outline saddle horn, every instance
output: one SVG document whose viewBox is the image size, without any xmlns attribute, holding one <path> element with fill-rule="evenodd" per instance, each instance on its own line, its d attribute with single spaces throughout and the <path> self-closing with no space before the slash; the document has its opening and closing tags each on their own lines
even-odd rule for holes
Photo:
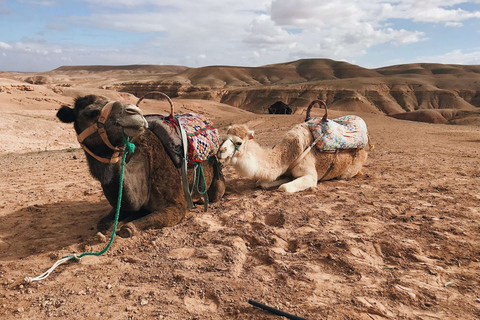
<svg viewBox="0 0 480 320">
<path fill-rule="evenodd" d="M 310 112 L 314 105 L 317 104 L 318 104 L 320 108 L 323 106 L 325 107 L 325 113 L 322 119 L 322 122 L 326 122 L 327 120 L 328 115 L 328 111 L 326 103 L 322 100 L 315 100 L 311 102 L 307 108 L 306 112 L 306 116 L 305 121 L 307 121 L 310 117 Z"/>
<path fill-rule="evenodd" d="M 136 105 L 138 108 L 140 103 L 145 97 L 151 94 L 159 94 L 168 100 L 169 103 L 171 108 L 171 112 L 170 116 L 173 117 L 174 113 L 174 108 L 173 103 L 169 96 L 166 94 L 162 92 L 158 91 L 151 91 L 142 96 L 138 101 Z"/>
</svg>

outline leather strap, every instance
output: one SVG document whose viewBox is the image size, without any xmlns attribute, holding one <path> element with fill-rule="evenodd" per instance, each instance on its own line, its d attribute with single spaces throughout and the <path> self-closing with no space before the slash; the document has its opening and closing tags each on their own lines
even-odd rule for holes
<svg viewBox="0 0 480 320">
<path fill-rule="evenodd" d="M 109 101 L 102 109 L 101 113 L 96 123 L 93 124 L 81 132 L 77 137 L 77 139 L 83 149 L 89 154 L 97 160 L 103 163 L 107 163 L 111 164 L 120 161 L 121 157 L 120 153 L 122 153 L 124 149 L 123 147 L 117 147 L 112 145 L 109 140 L 106 131 L 104 127 L 115 101 Z M 95 133 L 98 132 L 102 140 L 108 147 L 114 151 L 114 152 L 110 158 L 104 158 L 99 156 L 95 154 L 83 143 L 86 138 Z"/>
</svg>

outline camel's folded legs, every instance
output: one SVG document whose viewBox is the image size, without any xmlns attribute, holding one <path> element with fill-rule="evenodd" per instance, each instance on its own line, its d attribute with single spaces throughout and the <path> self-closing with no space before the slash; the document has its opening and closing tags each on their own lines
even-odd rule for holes
<svg viewBox="0 0 480 320">
<path fill-rule="evenodd" d="M 279 190 L 285 192 L 289 193 L 293 193 L 304 190 L 309 188 L 314 187 L 317 185 L 317 175 L 315 174 L 308 174 L 297 178 L 290 182 L 282 184 L 279 188 Z"/>
<path fill-rule="evenodd" d="M 106 234 L 111 232 L 114 225 L 114 222 L 116 213 L 116 209 L 114 207 L 109 213 L 108 215 L 104 217 L 98 222 L 97 226 L 97 230 L 101 233 Z M 119 216 L 119 220 L 117 226 L 117 228 L 121 226 L 122 224 L 121 220 L 122 220 L 130 214 L 129 212 L 120 211 Z"/>
<path fill-rule="evenodd" d="M 170 227 L 175 225 L 182 221 L 185 215 L 186 211 L 186 203 L 182 203 L 176 204 L 164 207 L 163 209 L 152 212 L 140 218 L 136 219 L 124 224 L 120 229 L 117 234 L 122 237 L 131 237 L 139 231 L 149 229 L 159 229 L 165 227 Z"/>
<path fill-rule="evenodd" d="M 280 179 L 273 181 L 258 180 L 256 183 L 257 188 L 259 186 L 264 189 L 268 189 L 280 186 L 281 185 L 291 181 L 293 179 L 289 178 L 284 178 Z"/>
</svg>

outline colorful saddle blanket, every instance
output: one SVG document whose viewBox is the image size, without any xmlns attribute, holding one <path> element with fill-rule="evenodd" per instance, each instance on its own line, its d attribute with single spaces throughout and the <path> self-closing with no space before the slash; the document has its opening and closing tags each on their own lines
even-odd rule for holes
<svg viewBox="0 0 480 320">
<path fill-rule="evenodd" d="M 181 125 L 187 136 L 188 146 L 184 146 L 187 148 L 187 158 L 189 164 L 200 163 L 216 155 L 220 144 L 220 137 L 218 131 L 210 120 L 206 119 L 203 115 L 192 113 L 177 114 L 173 117 L 160 115 L 145 115 L 149 128 L 161 141 L 170 157 L 176 166 L 180 168 L 183 155 L 183 148 L 181 135 L 179 125 Z"/>
<path fill-rule="evenodd" d="M 368 144 L 368 133 L 366 124 L 362 118 L 352 115 L 348 115 L 339 118 L 322 122 L 322 118 L 311 118 L 307 120 L 307 124 L 313 136 L 314 140 L 320 137 L 315 146 L 318 151 L 335 151 L 341 149 L 348 149 L 365 148 Z"/>
<path fill-rule="evenodd" d="M 193 113 L 186 113 L 175 116 L 176 119 L 186 133 L 189 145 L 188 148 L 188 160 L 192 162 L 202 162 L 216 155 L 220 145 L 220 139 L 218 131 L 214 126 L 213 123 L 201 115 Z"/>
</svg>

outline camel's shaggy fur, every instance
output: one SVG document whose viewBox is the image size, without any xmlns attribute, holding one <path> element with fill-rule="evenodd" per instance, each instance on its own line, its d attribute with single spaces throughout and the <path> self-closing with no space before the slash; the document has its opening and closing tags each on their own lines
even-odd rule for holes
<svg viewBox="0 0 480 320">
<path fill-rule="evenodd" d="M 127 156 L 124 171 L 124 183 L 118 235 L 125 237 L 132 236 L 138 230 L 171 226 L 178 223 L 184 218 L 187 207 L 182 187 L 180 170 L 176 168 L 161 142 L 153 132 L 147 129 L 148 124 L 138 107 L 121 102 L 115 102 L 105 126 L 110 142 L 115 146 L 123 146 L 123 141 L 121 132 L 122 128 L 126 134 L 134 137 L 135 151 Z M 111 164 L 99 162 L 86 152 L 87 159 L 91 174 L 100 181 L 106 198 L 113 207 L 110 213 L 99 222 L 97 227 L 100 232 L 105 232 L 113 227 L 119 188 L 120 168 L 120 162 Z M 68 123 L 73 122 L 77 135 L 98 120 L 101 111 L 108 100 L 103 97 L 91 95 L 76 99 L 74 109 L 64 105 L 56 114 L 60 120 Z M 215 160 L 213 163 L 206 161 L 204 165 L 205 181 L 209 187 L 208 194 L 210 201 L 215 201 L 221 198 L 225 190 L 224 179 Z M 87 138 L 84 143 L 95 155 L 110 158 L 112 152 L 96 133 Z M 190 173 L 190 182 L 194 179 Z M 194 196 L 199 196 L 195 191 Z"/>
<path fill-rule="evenodd" d="M 281 142 L 272 149 L 264 149 L 253 140 L 253 132 L 245 125 L 234 125 L 228 128 L 226 138 L 220 148 L 217 155 L 222 162 L 232 165 L 242 176 L 258 179 L 257 184 L 264 188 L 269 188 L 279 186 L 279 190 L 289 193 L 297 192 L 317 185 L 318 181 L 337 178 L 342 179 L 350 178 L 358 174 L 366 161 L 368 153 L 366 149 L 354 150 L 343 150 L 337 153 L 318 152 L 314 147 L 296 166 L 290 167 L 294 162 L 313 141 L 312 135 L 305 122 L 296 126 L 286 133 Z M 329 168 L 333 164 L 333 168 Z"/>
</svg>

